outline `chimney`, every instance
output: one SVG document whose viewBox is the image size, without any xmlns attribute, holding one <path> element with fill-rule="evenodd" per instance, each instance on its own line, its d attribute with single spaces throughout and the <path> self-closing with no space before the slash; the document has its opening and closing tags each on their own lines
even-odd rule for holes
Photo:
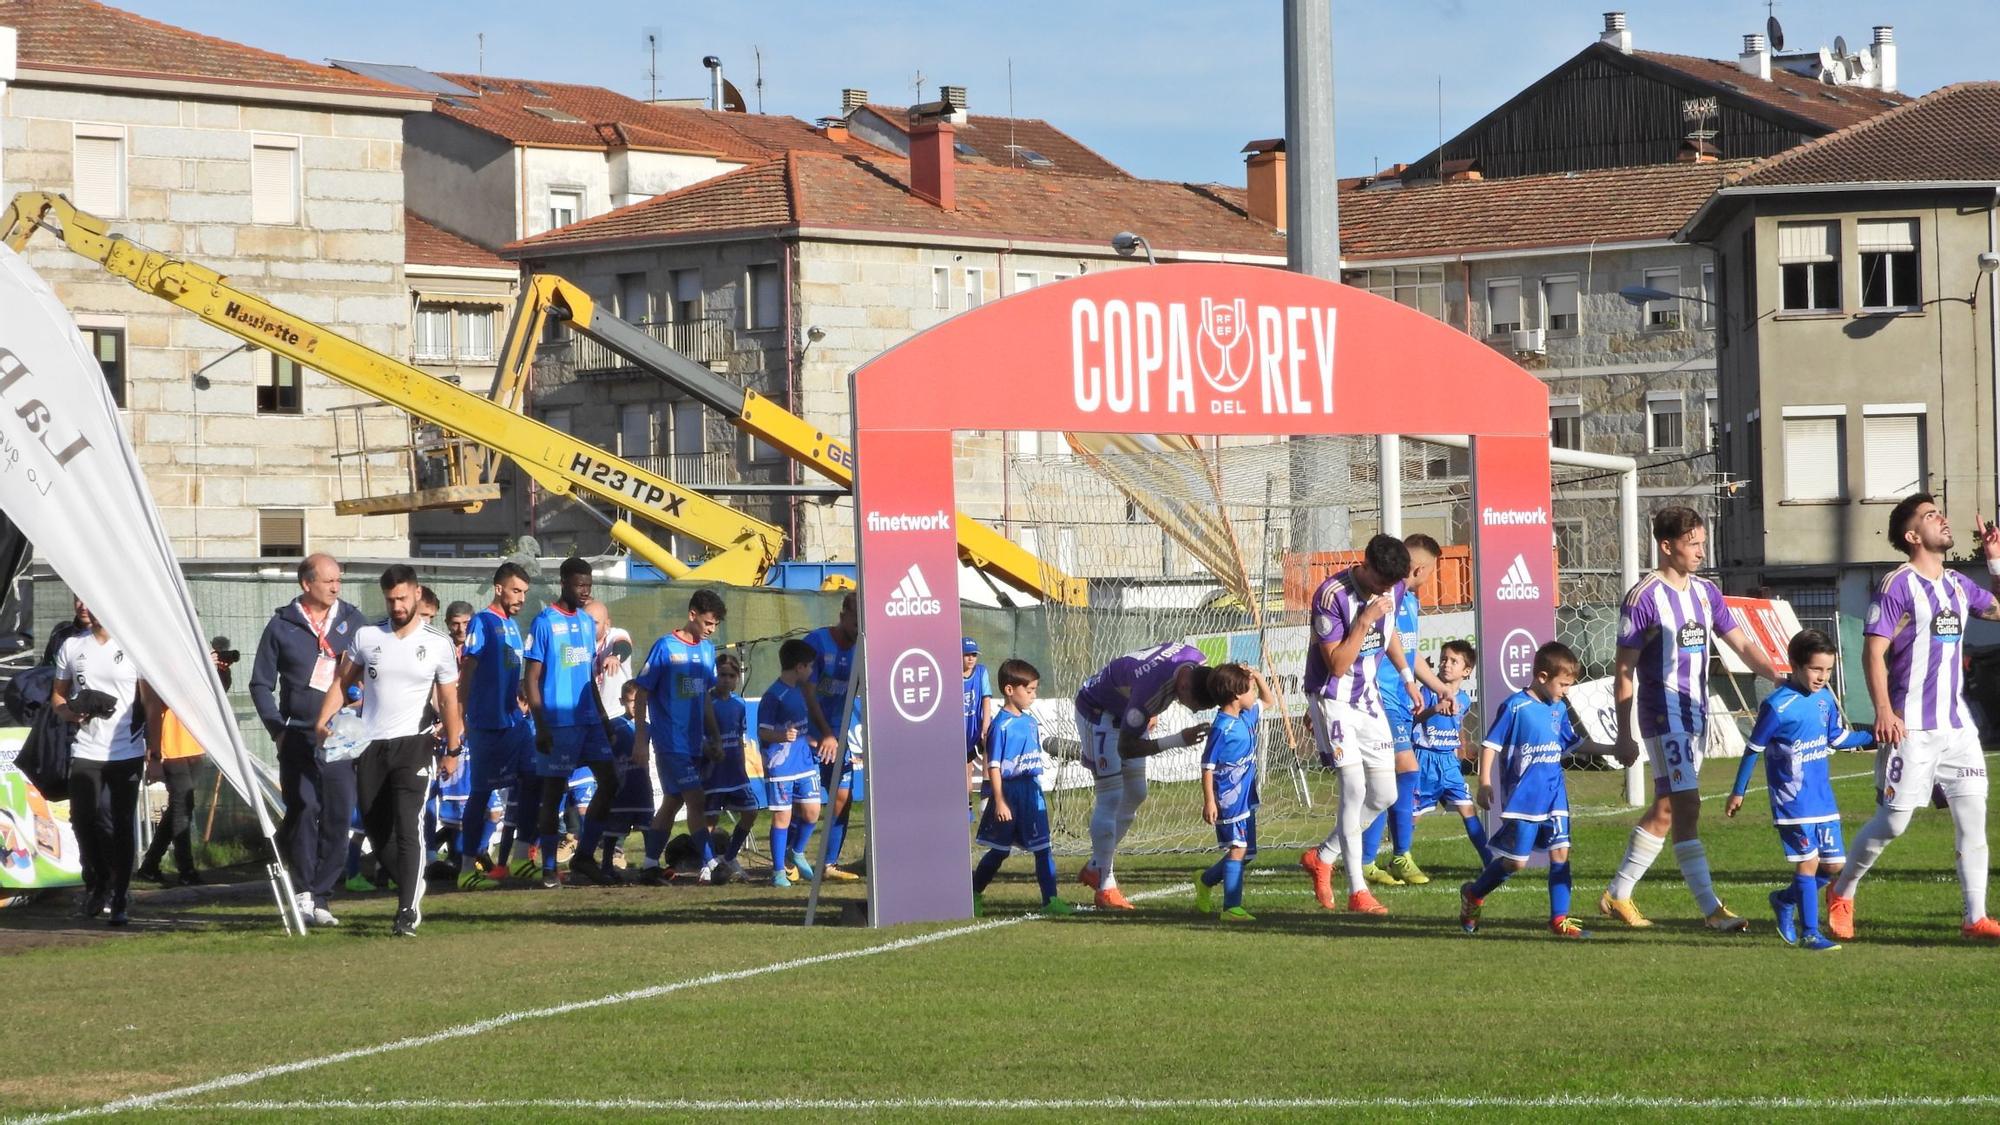
<svg viewBox="0 0 2000 1125">
<path fill-rule="evenodd" d="M 866 105 L 868 101 L 868 90 L 856 88 L 843 88 L 841 92 L 841 112 L 844 116 Z"/>
<path fill-rule="evenodd" d="M 817 123 L 822 133 L 829 141 L 840 144 L 845 144 L 849 138 L 849 129 L 845 117 L 828 117 L 819 119 Z"/>
<path fill-rule="evenodd" d="M 1710 163 L 1719 161 L 1718 150 L 1707 141 L 1697 137 L 1691 137 L 1684 140 L 1678 148 L 1675 160 L 1680 163 Z"/>
<path fill-rule="evenodd" d="M 955 129 L 949 121 L 935 117 L 911 119 L 909 134 L 910 187 L 913 193 L 932 202 L 945 211 L 955 211 Z"/>
<path fill-rule="evenodd" d="M 1604 28 L 1600 38 L 1600 42 L 1621 52 L 1630 54 L 1633 48 L 1632 37 L 1627 24 L 1626 13 L 1620 11 L 1604 12 Z"/>
<path fill-rule="evenodd" d="M 1752 33 L 1744 35 L 1744 49 L 1739 58 L 1739 69 L 1746 75 L 1768 81 L 1771 77 L 1772 69 L 1771 55 L 1767 47 L 1764 35 Z"/>
<path fill-rule="evenodd" d="M 943 85 L 939 89 L 939 100 L 949 108 L 949 120 L 954 124 L 964 124 L 967 119 L 967 95 L 965 86 Z"/>
<path fill-rule="evenodd" d="M 1875 65 L 1878 88 L 1884 92 L 1898 92 L 1897 59 L 1897 50 L 1892 26 L 1878 25 L 1873 28 L 1873 41 L 1869 50 Z"/>
<path fill-rule="evenodd" d="M 1251 154 L 1246 157 L 1247 177 L 1247 209 L 1252 219 L 1282 232 L 1287 229 L 1287 192 L 1285 143 L 1282 138 L 1251 141 L 1242 151 Z"/>
</svg>

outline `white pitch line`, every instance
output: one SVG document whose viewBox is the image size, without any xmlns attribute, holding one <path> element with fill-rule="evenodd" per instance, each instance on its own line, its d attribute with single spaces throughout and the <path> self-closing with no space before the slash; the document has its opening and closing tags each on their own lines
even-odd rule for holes
<svg viewBox="0 0 2000 1125">
<path fill-rule="evenodd" d="M 81 1118 L 154 1108 L 167 1102 L 238 1087 L 270 1078 L 407 1049 L 418 1048 L 476 1035 L 515 1023 L 655 998 L 699 987 L 747 979 L 763 975 L 905 950 L 953 938 L 1038 920 L 1046 916 L 1029 913 L 909 937 L 862 948 L 826 953 L 743 969 L 727 971 L 583 1000 L 503 1014 L 425 1034 L 224 1076 L 160 1092 L 131 1096 L 93 1107 L 9 1119 L 8 1125 L 46 1125 Z M 1133 902 L 1185 893 L 1193 884 L 1184 883 L 1131 895 Z"/>
<path fill-rule="evenodd" d="M 147 1110 L 272 1112 L 429 1110 L 434 1111 L 573 1110 L 644 1112 L 710 1112 L 956 1110 L 1015 1111 L 1103 1110 L 1145 1111 L 1351 1109 L 1719 1109 L 1802 1110 L 2000 1107 L 2000 1095 L 1839 1097 L 1731 1097 L 1691 1098 L 1671 1096 L 1560 1094 L 1542 1096 L 1331 1097 L 982 1099 L 961 1097 L 861 1099 L 749 1099 L 473 1100 L 419 1099 L 220 1102 L 189 1106 L 147 1105 Z"/>
</svg>

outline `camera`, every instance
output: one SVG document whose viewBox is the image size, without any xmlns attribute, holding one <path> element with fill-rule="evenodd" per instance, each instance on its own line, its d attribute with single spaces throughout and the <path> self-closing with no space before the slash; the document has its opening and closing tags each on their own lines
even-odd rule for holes
<svg viewBox="0 0 2000 1125">
<path fill-rule="evenodd" d="M 220 636 L 211 639 L 211 650 L 218 662 L 225 665 L 232 665 L 240 661 L 241 656 L 240 651 L 231 646 L 229 638 Z"/>
<path fill-rule="evenodd" d="M 118 701 L 116 697 L 106 692 L 87 688 L 77 692 L 69 701 L 69 705 L 72 710 L 88 719 L 108 718 L 115 714 L 118 708 Z"/>
</svg>

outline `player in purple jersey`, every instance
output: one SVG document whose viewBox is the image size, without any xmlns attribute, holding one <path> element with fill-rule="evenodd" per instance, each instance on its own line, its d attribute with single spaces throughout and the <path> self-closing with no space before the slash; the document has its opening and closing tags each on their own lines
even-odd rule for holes
<svg viewBox="0 0 2000 1125">
<path fill-rule="evenodd" d="M 1756 674 L 1775 683 L 1784 679 L 1723 600 L 1718 586 L 1696 574 L 1705 558 L 1706 531 L 1704 518 L 1691 508 L 1675 506 L 1658 511 L 1652 523 L 1660 564 L 1628 592 L 1622 606 L 1614 680 L 1618 759 L 1629 768 L 1644 749 L 1655 777 L 1655 798 L 1630 836 L 1626 853 L 1599 905 L 1600 912 L 1635 927 L 1651 925 L 1631 899 L 1636 887 L 1672 835 L 1675 860 L 1707 926 L 1719 932 L 1741 932 L 1748 923 L 1724 906 L 1714 891 L 1705 849 L 1698 836 L 1699 776 L 1707 735 L 1708 670 L 1716 637 L 1733 648 Z M 1635 709 L 1639 723 L 1635 739 L 1630 716 Z"/>
<path fill-rule="evenodd" d="M 1309 646 L 1303 684 L 1308 700 L 1308 718 L 1322 762 L 1340 773 L 1340 800 L 1335 827 L 1318 847 L 1301 854 L 1300 865 L 1311 875 L 1314 895 L 1324 909 L 1336 908 L 1331 882 L 1334 862 L 1342 861 L 1349 880 L 1348 909 L 1377 916 L 1389 913 L 1366 887 L 1363 829 L 1397 797 L 1394 735 L 1380 696 L 1379 663 L 1386 657 L 1399 674 L 1398 683 L 1418 708 L 1422 705 L 1421 691 L 1405 654 L 1394 616 L 1411 563 L 1408 547 L 1392 536 L 1375 535 L 1366 546 L 1361 564 L 1331 576 L 1315 591 L 1310 622 L 1313 643 Z"/>
<path fill-rule="evenodd" d="M 1828 930 L 1841 941 L 1853 938 L 1853 898 L 1857 885 L 1889 843 L 1907 828 L 1913 812 L 1941 790 L 1953 819 L 1958 872 L 1963 896 L 1963 936 L 1977 940 L 2000 941 L 2000 924 L 1985 914 L 1989 858 L 1986 822 L 1988 780 L 1979 735 L 1963 696 L 1963 633 L 1969 616 L 2000 621 L 2000 600 L 1945 564 L 1955 542 L 1950 525 L 1930 494 L 1918 493 L 1900 501 L 1889 516 L 1889 539 L 1909 560 L 1885 577 L 1873 597 L 1864 630 L 1864 671 L 1876 718 L 1878 807 L 1855 839 L 1846 865 L 1828 892 Z M 2000 592 L 2000 527 L 1979 520 L 1975 527 L 1995 592 Z"/>
<path fill-rule="evenodd" d="M 1091 771 L 1095 786 L 1095 801 L 1091 823 L 1092 859 L 1080 872 L 1079 882 L 1096 890 L 1095 902 L 1100 909 L 1135 909 L 1118 888 L 1113 866 L 1117 846 L 1126 834 L 1147 794 L 1146 758 L 1161 751 L 1198 745 L 1209 727 L 1204 722 L 1157 738 L 1148 736 L 1155 719 L 1175 701 L 1192 710 L 1209 708 L 1207 685 L 1210 672 L 1200 651 L 1187 644 L 1171 643 L 1117 657 L 1085 682 L 1075 698 L 1082 764 Z"/>
</svg>

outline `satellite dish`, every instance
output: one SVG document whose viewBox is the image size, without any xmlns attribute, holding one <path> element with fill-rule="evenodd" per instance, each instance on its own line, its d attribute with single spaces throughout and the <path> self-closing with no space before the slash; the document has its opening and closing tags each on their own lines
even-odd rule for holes
<svg viewBox="0 0 2000 1125">
<path fill-rule="evenodd" d="M 1847 45 L 1844 36 L 1836 36 L 1833 48 L 1836 58 L 1844 60 L 1849 56 Z"/>
<path fill-rule="evenodd" d="M 1778 51 L 1784 49 L 1784 38 L 1782 26 L 1773 14 L 1767 18 L 1767 37 L 1772 51 Z"/>
</svg>

